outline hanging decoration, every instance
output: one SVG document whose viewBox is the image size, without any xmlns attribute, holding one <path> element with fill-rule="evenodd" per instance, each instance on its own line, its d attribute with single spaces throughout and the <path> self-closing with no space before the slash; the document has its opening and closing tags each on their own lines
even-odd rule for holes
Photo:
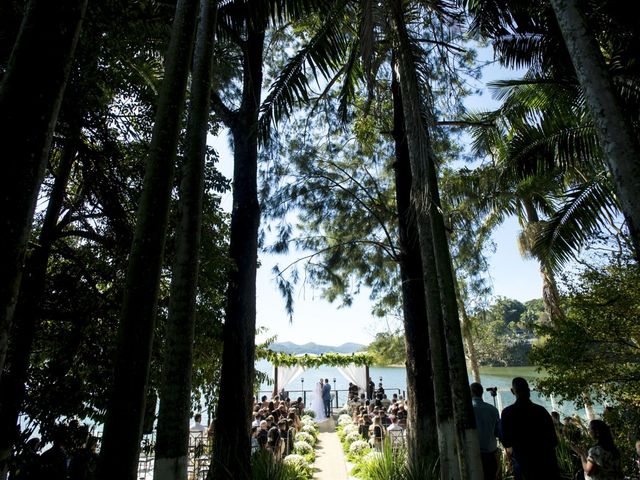
<svg viewBox="0 0 640 480">
<path fill-rule="evenodd" d="M 288 366 L 286 367 L 299 366 L 305 368 L 318 368 L 323 366 L 340 367 L 346 367 L 350 365 L 363 366 L 367 366 L 373 364 L 373 356 L 367 353 L 359 353 L 343 354 L 330 352 L 316 355 L 312 354 L 294 355 L 281 352 L 275 352 L 268 349 L 259 349 L 256 353 L 257 358 L 267 360 L 275 366 Z"/>
</svg>

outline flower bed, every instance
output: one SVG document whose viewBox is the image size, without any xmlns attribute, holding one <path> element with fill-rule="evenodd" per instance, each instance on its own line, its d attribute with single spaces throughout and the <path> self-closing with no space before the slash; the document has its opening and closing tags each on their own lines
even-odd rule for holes
<svg viewBox="0 0 640 480">
<path fill-rule="evenodd" d="M 283 459 L 283 463 L 290 469 L 295 469 L 297 478 L 301 480 L 310 480 L 313 476 L 313 469 L 312 465 L 315 460 L 315 447 L 317 442 L 318 430 L 316 425 L 311 416 L 306 415 L 301 418 L 302 425 L 301 430 L 295 436 L 295 441 L 293 447 L 293 453 L 287 456 Z"/>
</svg>

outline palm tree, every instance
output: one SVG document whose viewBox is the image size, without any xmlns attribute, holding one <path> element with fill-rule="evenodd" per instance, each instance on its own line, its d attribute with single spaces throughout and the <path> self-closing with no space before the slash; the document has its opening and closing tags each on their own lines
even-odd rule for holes
<svg viewBox="0 0 640 480">
<path fill-rule="evenodd" d="M 636 258 L 640 259 L 640 206 L 637 201 L 637 197 L 640 192 L 640 146 L 637 133 L 633 129 L 631 117 L 623 110 L 621 99 L 614 87 L 610 74 L 594 35 L 588 28 L 585 19 L 578 2 L 574 0 L 551 0 L 552 5 L 575 69 L 575 72 L 583 92 L 613 179 L 622 210 L 625 216 L 636 253 Z"/>
<path fill-rule="evenodd" d="M 149 156 L 145 172 L 143 191 L 138 208 L 136 225 L 126 279 L 126 288 L 122 306 L 114 383 L 109 401 L 99 462 L 98 478 L 104 479 L 136 479 L 146 397 L 159 287 L 171 191 L 174 181 L 173 174 L 191 57 L 198 5 L 196 0 L 178 0 L 170 41 L 166 57 L 165 74 L 160 91 Z"/>
<path fill-rule="evenodd" d="M 597 76 L 600 82 L 596 92 L 607 95 L 607 118 L 617 117 L 617 126 L 609 130 L 610 135 L 618 131 L 623 138 L 605 144 L 605 138 L 600 132 L 599 139 L 603 151 L 611 145 L 620 145 L 620 141 L 636 143 L 625 151 L 630 152 L 637 148 L 638 133 L 633 122 L 615 113 L 620 99 L 624 99 L 625 108 L 631 118 L 636 118 L 640 110 L 638 104 L 638 77 L 634 62 L 637 55 L 635 49 L 640 33 L 636 25 L 616 2 L 603 2 L 595 9 L 586 4 L 581 14 L 568 4 L 575 6 L 574 2 L 556 4 L 534 0 L 504 4 L 488 0 L 472 0 L 465 3 L 474 16 L 472 27 L 476 32 L 491 39 L 502 64 L 529 68 L 528 80 L 579 92 L 585 105 L 590 105 L 586 111 L 593 110 L 595 100 L 593 92 L 587 93 L 586 81 L 593 76 Z M 632 242 L 638 252 L 637 219 L 637 208 L 628 203 L 635 190 L 630 178 L 636 178 L 633 173 L 638 167 L 637 155 L 629 160 L 622 161 L 628 175 L 622 178 L 619 173 L 620 165 L 615 164 L 607 157 L 608 167 L 614 186 L 620 197 L 621 208 L 629 226 Z M 586 41 L 578 46 L 572 41 L 572 47 L 562 37 L 571 30 L 570 35 L 573 39 L 582 21 L 580 15 L 587 16 L 591 30 L 589 34 L 582 28 L 581 38 Z M 584 73 L 585 61 L 579 61 L 580 66 L 572 69 L 572 59 L 580 52 L 586 53 L 589 49 L 588 42 L 598 38 L 599 47 L 589 51 L 589 75 Z M 598 48 L 607 54 L 608 64 L 604 64 Z M 594 121 L 591 128 L 601 132 L 601 125 Z M 609 74 L 616 88 L 610 87 Z"/>
<path fill-rule="evenodd" d="M 584 104 L 578 91 L 572 85 L 559 85 L 543 77 L 532 77 L 528 75 L 522 80 L 497 83 L 505 103 L 495 112 L 471 115 L 467 120 L 478 125 L 472 129 L 475 150 L 480 154 L 490 153 L 495 164 L 477 169 L 469 175 L 463 174 L 467 181 L 462 189 L 475 198 L 474 202 L 486 213 L 491 212 L 489 221 L 493 226 L 507 215 L 516 214 L 524 230 L 520 238 L 521 251 L 537 256 L 540 262 L 545 309 L 552 320 L 563 318 L 553 272 L 564 262 L 574 256 L 581 246 L 600 228 L 609 223 L 617 208 L 617 201 L 607 177 L 592 126 L 584 112 Z M 540 219 L 539 212 L 543 213 L 547 219 Z"/>
<path fill-rule="evenodd" d="M 216 8 L 214 0 L 201 0 L 199 22 L 195 49 L 190 109 L 186 135 L 186 151 L 182 169 L 183 173 L 179 206 L 180 216 L 177 232 L 176 257 L 172 275 L 163 375 L 163 383 L 161 388 L 154 462 L 154 480 L 187 480 L 190 406 L 191 402 L 192 374 L 196 293 L 198 280 L 200 241 L 203 210 L 204 174 L 206 151 L 206 141 L 209 123 L 211 85 Z"/>
<path fill-rule="evenodd" d="M 415 49 L 407 29 L 403 1 L 390 1 L 391 21 L 394 37 L 394 51 L 398 54 L 394 67 L 398 73 L 401 90 L 413 181 L 412 192 L 418 218 L 418 227 L 422 257 L 424 263 L 425 281 L 436 273 L 438 281 L 437 293 L 426 288 L 427 309 L 432 311 L 429 305 L 441 301 L 443 325 L 455 417 L 457 436 L 446 438 L 452 431 L 439 435 L 440 440 L 457 443 L 459 468 L 443 469 L 441 478 L 482 478 L 482 471 L 480 463 L 478 438 L 475 429 L 475 418 L 472 410 L 455 291 L 455 284 L 447 238 L 440 203 L 434 158 L 427 120 L 431 118 L 431 112 L 423 110 L 424 101 L 419 88 L 429 88 L 428 82 L 419 80 L 414 54 Z M 450 460 L 444 456 L 441 450 L 441 463 Z M 432 347 L 438 339 L 430 338 Z M 429 258 L 434 258 L 435 267 L 429 262 Z M 434 370 L 434 375 L 441 373 Z"/>
<path fill-rule="evenodd" d="M 18 294 L 24 258 L 39 189 L 43 179 L 54 129 L 70 70 L 87 2 L 86 0 L 66 0 L 52 3 L 45 0 L 30 0 L 5 73 L 0 84 L 0 139 L 11 157 L 2 179 L 1 225 L 3 233 L 0 248 L 0 262 L 3 266 L 3 272 L 0 278 L 0 373 L 4 366 L 12 320 Z"/>
</svg>

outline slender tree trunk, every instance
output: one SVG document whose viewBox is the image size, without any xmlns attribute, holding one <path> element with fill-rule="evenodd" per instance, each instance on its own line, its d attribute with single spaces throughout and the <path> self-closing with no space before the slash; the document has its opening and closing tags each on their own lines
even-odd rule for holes
<svg viewBox="0 0 640 480">
<path fill-rule="evenodd" d="M 450 371 L 452 396 L 459 447 L 459 459 L 462 478 L 475 479 L 484 478 L 480 458 L 479 439 L 476 427 L 469 386 L 461 327 L 459 318 L 454 273 L 441 206 L 434 158 L 429 147 L 430 154 L 427 159 L 427 175 L 429 202 L 428 206 L 434 241 L 434 249 L 439 283 L 443 306 L 443 318 L 448 361 Z M 429 133 L 425 130 L 425 136 Z"/>
<path fill-rule="evenodd" d="M 214 0 L 201 0 L 200 15 L 194 61 L 191 102 L 186 137 L 186 153 L 184 161 L 180 203 L 180 216 L 177 231 L 176 258 L 172 275 L 163 377 L 161 390 L 154 463 L 154 480 L 187 480 L 187 474 L 194 330 L 204 187 L 204 169 L 206 154 L 206 140 L 209 121 L 212 60 L 216 10 Z"/>
<path fill-rule="evenodd" d="M 480 369 L 475 346 L 473 339 L 472 326 L 470 318 L 468 316 L 467 311 L 462 300 L 459 300 L 460 304 L 461 328 L 463 339 L 466 345 L 469 362 L 474 381 L 475 382 L 481 383 Z"/>
<path fill-rule="evenodd" d="M 417 469 L 424 463 L 435 459 L 435 447 L 438 443 L 434 393 L 432 378 L 431 355 L 422 263 L 415 212 L 411 203 L 411 173 L 409 153 L 406 141 L 400 88 L 394 74 L 392 82 L 392 88 L 394 107 L 394 135 L 396 158 L 395 168 L 396 182 L 396 195 L 399 223 L 399 234 L 402 257 L 400 264 L 402 283 L 403 312 L 408 396 L 411 400 L 408 410 L 408 455 L 410 464 Z"/>
<path fill-rule="evenodd" d="M 541 261 L 539 261 L 539 269 L 542 280 L 542 297 L 545 310 L 553 326 L 557 321 L 566 318 L 560 302 L 560 297 L 553 271 Z M 530 198 L 523 198 L 522 201 L 526 215 L 527 224 L 524 231 L 530 229 L 540 221 L 538 214 L 533 203 Z"/>
<path fill-rule="evenodd" d="M 258 233 L 260 209 L 257 197 L 257 164 L 258 148 L 257 127 L 262 79 L 262 59 L 264 44 L 264 26 L 255 21 L 247 21 L 248 32 L 244 50 L 244 84 L 242 105 L 230 125 L 234 143 L 233 203 L 230 236 L 230 255 L 235 267 L 230 274 L 227 295 L 226 316 L 223 332 L 224 341 L 219 400 L 216 414 L 213 457 L 208 479 L 224 480 L 228 479 L 245 480 L 251 479 L 250 456 L 250 427 L 254 377 L 256 316 L 256 280 Z"/>
<path fill-rule="evenodd" d="M 640 146 L 633 132 L 631 120 L 625 113 L 610 76 L 604 59 L 594 36 L 589 30 L 579 6 L 581 2 L 577 0 L 552 0 L 551 2 L 568 50 L 599 136 L 600 143 L 603 149 L 630 232 L 631 237 L 636 253 L 636 258 L 640 259 L 640 203 L 637 198 L 640 193 Z"/>
<path fill-rule="evenodd" d="M 398 49 L 396 69 L 401 89 L 405 128 L 410 157 L 412 181 L 412 202 L 418 230 L 424 285 L 433 378 L 438 439 L 440 474 L 442 480 L 456 480 L 460 478 L 460 472 L 457 465 L 456 437 L 448 367 L 442 317 L 442 310 L 433 245 L 431 225 L 426 211 L 416 198 L 420 196 L 424 186 L 421 182 L 425 178 L 415 173 L 421 171 L 417 164 L 417 155 L 420 151 L 419 139 L 416 135 L 416 122 L 415 113 L 419 117 L 420 113 L 414 110 L 419 99 L 415 85 L 410 85 L 405 76 L 405 71 L 413 65 L 411 59 L 407 58 L 401 42 Z M 398 37 L 406 37 L 401 2 L 394 1 L 394 21 L 398 30 Z"/>
<path fill-rule="evenodd" d="M 191 58 L 198 5 L 197 0 L 178 0 L 165 67 L 165 77 L 162 83 L 142 192 L 128 268 L 125 292 L 121 314 L 118 342 L 118 354 L 114 375 L 114 383 L 108 407 L 99 462 L 98 478 L 102 480 L 132 480 L 136 479 L 155 321 L 159 286 L 175 162 L 188 74 Z"/>
<path fill-rule="evenodd" d="M 26 248 L 40 185 L 43 179 L 52 138 L 86 7 L 87 0 L 31 0 L 29 4 L 5 74 L 0 85 L 0 140 L 6 160 L 0 185 L 0 263 L 2 270 L 0 277 L 0 373 L 3 369 L 14 310 L 16 305 Z"/>
<path fill-rule="evenodd" d="M 435 167 L 428 130 L 421 111 L 422 102 L 411 45 L 405 23 L 402 2 L 395 0 L 391 2 L 393 7 L 393 20 L 396 31 L 398 66 L 413 180 L 413 196 L 417 211 L 421 251 L 424 264 L 425 279 L 427 284 L 433 275 L 437 273 L 437 287 L 426 285 L 427 306 L 431 329 L 432 315 L 437 313 L 428 303 L 438 303 L 441 307 L 444 345 L 448 362 L 452 400 L 455 417 L 455 436 L 458 449 L 459 468 L 449 465 L 450 471 L 442 471 L 443 478 L 458 478 L 481 479 L 482 473 L 478 439 L 468 386 L 468 379 L 458 316 L 453 274 L 449 250 L 440 205 Z M 441 453 L 449 464 L 453 460 L 447 450 Z M 432 351 L 435 345 L 432 337 L 431 345 Z M 434 365 L 434 376 L 439 374 Z M 436 387 L 436 402 L 439 395 Z"/>
<path fill-rule="evenodd" d="M 30 354 L 38 325 L 39 311 L 44 289 L 47 267 L 52 245 L 57 236 L 57 225 L 73 163 L 77 152 L 79 130 L 68 139 L 60 158 L 60 163 L 55 173 L 55 180 L 48 203 L 38 241 L 27 259 L 19 296 L 14 316 L 14 323 L 5 368 L 5 373 L 0 380 L 0 464 L 9 458 L 15 439 L 15 431 L 21 406 L 24 398 Z"/>
</svg>

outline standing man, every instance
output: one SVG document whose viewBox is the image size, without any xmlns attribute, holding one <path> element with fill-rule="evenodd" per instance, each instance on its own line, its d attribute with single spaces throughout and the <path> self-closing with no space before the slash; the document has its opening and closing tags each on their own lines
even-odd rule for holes
<svg viewBox="0 0 640 480">
<path fill-rule="evenodd" d="M 322 398 L 323 398 L 325 414 L 328 419 L 331 415 L 331 387 L 328 379 L 325 379 L 325 383 L 323 387 Z"/>
<path fill-rule="evenodd" d="M 505 408 L 502 412 L 501 426 L 502 430 L 502 443 L 506 450 L 507 458 L 511 460 L 516 480 L 555 480 L 559 479 L 559 474 L 555 451 L 558 441 L 551 416 L 545 408 L 532 402 L 530 398 L 530 391 L 527 381 L 523 378 L 517 377 L 513 379 L 511 391 L 516 397 L 515 403 Z"/>
<path fill-rule="evenodd" d="M 483 388 L 481 384 L 475 382 L 470 385 L 473 407 L 479 439 L 481 458 L 484 475 L 484 480 L 496 480 L 499 467 L 497 438 L 499 435 L 499 424 L 500 416 L 498 410 L 493 406 L 483 401 Z"/>
</svg>

